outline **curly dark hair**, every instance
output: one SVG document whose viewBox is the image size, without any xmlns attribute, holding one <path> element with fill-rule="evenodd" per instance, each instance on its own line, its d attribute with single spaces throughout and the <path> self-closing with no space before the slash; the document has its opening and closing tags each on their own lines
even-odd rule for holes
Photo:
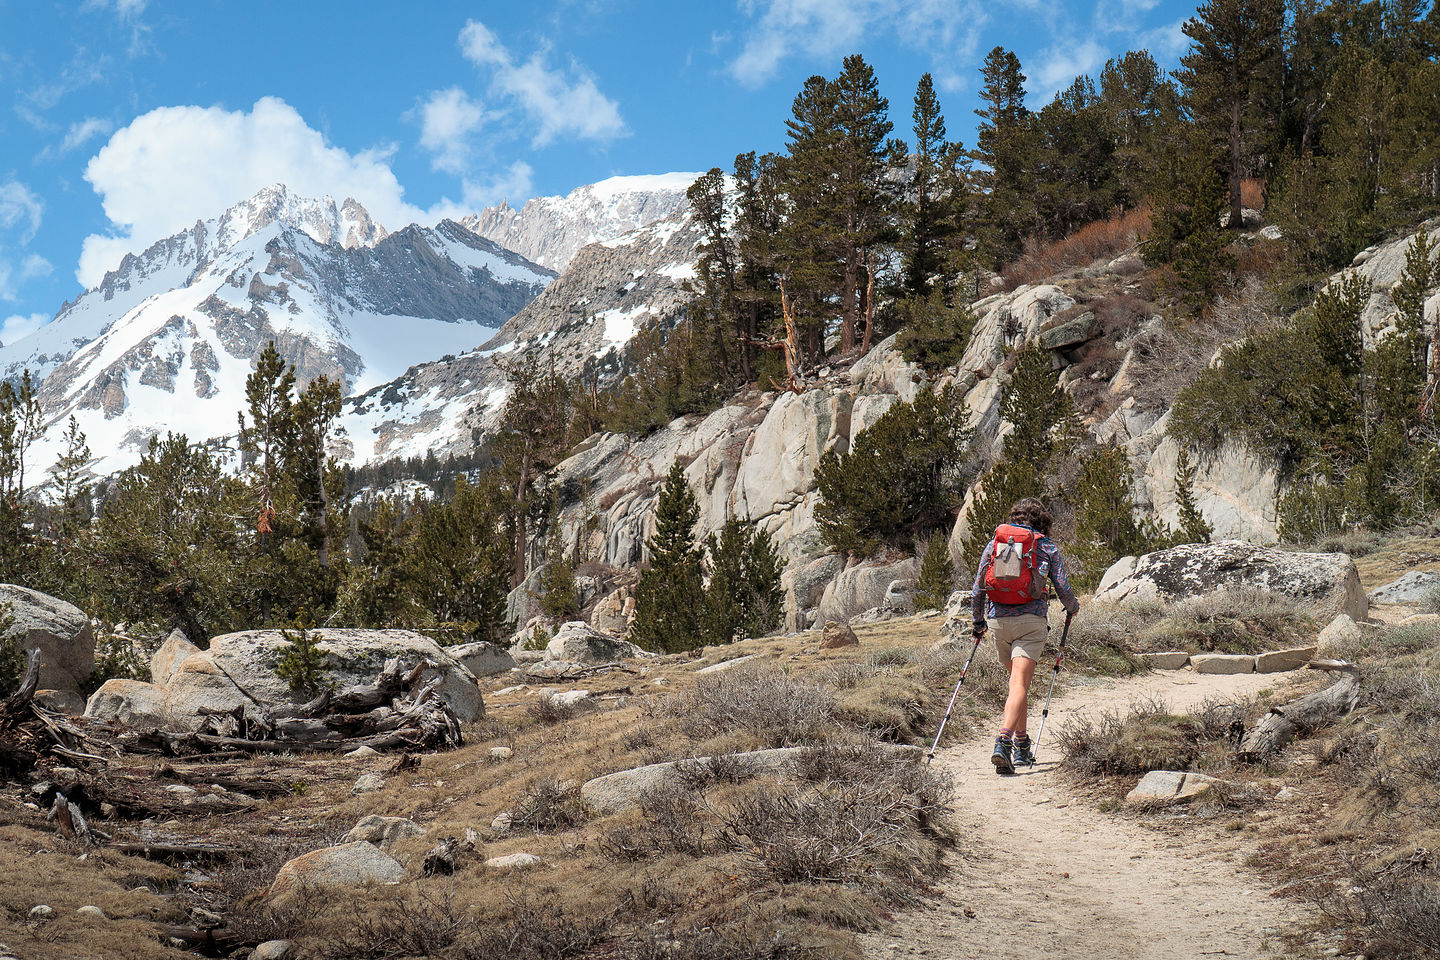
<svg viewBox="0 0 1440 960">
<path fill-rule="evenodd" d="M 1040 500 L 1033 497 L 1027 497 L 1016 502 L 1010 509 L 1007 522 L 1030 527 L 1045 536 L 1049 535 L 1053 521 L 1053 517 Z"/>
</svg>

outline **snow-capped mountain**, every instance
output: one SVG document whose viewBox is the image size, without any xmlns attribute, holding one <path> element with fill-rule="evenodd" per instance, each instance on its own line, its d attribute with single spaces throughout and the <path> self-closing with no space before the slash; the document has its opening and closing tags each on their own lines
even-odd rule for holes
<svg viewBox="0 0 1440 960">
<path fill-rule="evenodd" d="M 700 175 L 695 173 L 673 173 L 656 175 L 620 176 L 577 188 L 567 195 L 532 198 L 518 212 L 503 202 L 459 221 L 472 231 L 551 269 L 563 272 L 577 252 L 587 244 L 614 239 L 659 221 L 673 219 L 688 207 L 685 191 Z"/>
<path fill-rule="evenodd" d="M 0 349 L 0 378 L 15 377 L 25 368 L 43 379 L 40 397 L 50 427 L 31 458 L 43 470 L 58 453 L 60 426 L 73 412 L 98 459 L 95 472 L 107 472 L 135 462 L 153 434 L 174 430 L 199 440 L 232 433 L 254 357 L 273 339 L 303 384 L 322 373 L 340 381 L 347 393 L 361 392 L 399 376 L 413 364 L 476 347 L 543 290 L 555 274 L 450 221 L 386 233 L 355 200 L 299 199 L 277 184 L 219 215 L 155 244 L 138 256 L 129 255 L 97 286 L 61 308 L 51 324 Z"/>
<path fill-rule="evenodd" d="M 476 433 L 491 428 L 502 409 L 508 390 L 504 363 L 533 350 L 563 376 L 606 385 L 624 373 L 626 346 L 640 329 L 674 324 L 689 297 L 682 285 L 694 276 L 700 233 L 691 220 L 686 205 L 669 217 L 626 235 L 582 247 L 559 278 L 478 350 L 417 366 L 398 379 L 346 401 L 347 432 L 356 464 L 435 453 L 470 451 Z"/>
</svg>

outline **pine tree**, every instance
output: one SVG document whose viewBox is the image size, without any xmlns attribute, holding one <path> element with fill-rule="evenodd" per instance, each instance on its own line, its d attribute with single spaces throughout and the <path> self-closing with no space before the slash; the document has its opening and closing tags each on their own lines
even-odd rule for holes
<svg viewBox="0 0 1440 960">
<path fill-rule="evenodd" d="M 955 570 L 950 554 L 946 532 L 939 528 L 931 537 L 924 555 L 916 587 L 915 601 L 917 609 L 944 609 L 955 586 Z"/>
<path fill-rule="evenodd" d="M 1195 469 L 1187 448 L 1181 445 L 1177 459 L 1175 486 L 1175 493 L 1179 517 L 1179 537 L 1182 543 L 1210 543 L 1213 533 L 1213 528 L 1204 518 L 1195 501 L 1194 483 Z"/>
<path fill-rule="evenodd" d="M 1231 229 L 1243 228 L 1241 185 L 1257 153 L 1262 151 L 1277 120 L 1283 81 L 1285 12 L 1285 0 L 1206 0 L 1181 29 L 1193 43 L 1176 74 L 1195 122 L 1225 154 Z"/>
<path fill-rule="evenodd" d="M 414 625 L 427 623 L 461 635 L 468 641 L 503 641 L 514 628 L 507 615 L 510 574 L 510 554 L 505 534 L 510 495 L 492 477 L 472 485 L 461 475 L 449 500 L 429 506 L 419 513 L 403 563 L 404 583 L 412 598 L 409 615 Z"/>
<path fill-rule="evenodd" d="M 577 619 L 581 611 L 579 590 L 576 579 L 574 565 L 570 557 L 565 554 L 558 537 L 554 535 L 540 582 L 540 604 L 542 612 L 550 619 L 563 622 Z"/>
<path fill-rule="evenodd" d="M 982 121 L 977 125 L 977 147 L 972 156 L 985 169 L 977 174 L 977 180 L 986 191 L 984 241 L 992 263 L 1005 263 L 1019 252 L 1022 238 L 1034 227 L 1032 192 L 1027 172 L 1028 160 L 1034 153 L 1030 139 L 1030 115 L 1025 105 L 1025 78 L 1019 60 L 1014 53 L 997 46 L 990 51 L 981 68 L 983 84 L 980 95 L 985 106 L 975 111 Z"/>
<path fill-rule="evenodd" d="M 291 691 L 312 698 L 327 689 L 333 689 L 337 683 L 326 676 L 327 670 L 324 664 L 324 654 L 318 646 L 325 639 L 320 635 L 310 631 L 305 620 L 296 620 L 293 630 L 282 630 L 281 635 L 286 645 L 282 649 L 282 655 L 275 669 L 276 675 L 287 683 Z"/>
<path fill-rule="evenodd" d="M 35 384 L 27 368 L 17 384 L 6 381 L 0 382 L 0 582 L 26 583 L 32 565 L 29 548 L 31 533 L 26 522 L 25 479 L 26 459 L 29 448 L 43 432 L 42 413 Z"/>
<path fill-rule="evenodd" d="M 1163 162 L 1158 186 L 1152 197 L 1154 212 L 1150 234 L 1141 246 L 1141 252 L 1148 263 L 1172 265 L 1179 285 L 1189 295 L 1192 305 L 1205 306 L 1233 271 L 1234 257 L 1226 251 L 1227 240 L 1219 224 L 1224 204 L 1223 187 L 1218 173 L 1201 150 L 1174 154 Z"/>
<path fill-rule="evenodd" d="M 705 588 L 705 600 L 701 626 L 702 634 L 708 643 L 724 643 L 765 634 L 779 623 L 783 593 L 780 582 L 783 565 L 768 533 L 754 525 L 733 517 L 727 520 L 718 537 L 712 534 L 706 543 L 709 560 L 709 580 Z"/>
<path fill-rule="evenodd" d="M 944 264 L 944 247 L 954 228 L 953 220 L 947 216 L 947 206 L 957 199 L 948 195 L 945 180 L 947 149 L 945 121 L 931 75 L 926 72 L 918 83 L 912 110 L 915 171 L 911 179 L 904 270 L 904 287 L 912 297 L 925 298 L 930 291 L 930 279 L 941 271 Z"/>
<path fill-rule="evenodd" d="M 1069 397 L 1060 386 L 1051 366 L 1048 351 L 1032 344 L 1018 350 L 1001 405 L 1001 416 L 1012 428 L 995 463 L 980 481 L 968 514 L 967 534 L 963 542 L 962 555 L 976 564 L 998 525 L 1004 522 L 1012 505 L 1024 497 L 1043 496 L 1048 467 L 1059 440 L 1072 432 L 1072 408 Z"/>
<path fill-rule="evenodd" d="M 820 459 L 815 476 L 820 499 L 815 508 L 816 523 L 826 544 L 857 555 L 869 555 L 887 543 L 895 546 L 912 544 L 916 534 L 948 520 L 958 503 L 962 487 L 958 470 L 969 444 L 968 409 L 959 390 L 951 385 L 938 394 L 930 388 L 921 391 L 912 403 L 897 403 L 857 437 L 850 452 L 827 451 Z"/>
<path fill-rule="evenodd" d="M 568 446 L 571 400 L 569 385 L 553 370 L 542 370 L 537 357 L 531 352 L 505 369 L 510 392 L 492 443 L 492 453 L 498 462 L 499 474 L 510 498 L 509 517 L 511 552 L 511 588 L 519 586 L 526 577 L 530 548 L 530 528 L 546 516 L 549 508 L 548 483 L 552 469 L 562 458 Z"/>
<path fill-rule="evenodd" d="M 1154 531 L 1136 520 L 1131 490 L 1132 474 L 1125 449 L 1108 444 L 1082 460 L 1082 469 L 1072 494 L 1076 516 L 1075 542 L 1070 551 L 1079 567 L 1072 577 L 1078 587 L 1089 589 L 1097 585 L 1107 569 L 1122 556 L 1143 554 L 1154 541 Z"/>
<path fill-rule="evenodd" d="M 255 625 L 252 614 L 255 586 L 246 572 L 239 530 L 233 517 L 241 514 L 245 496 L 241 483 L 223 470 L 219 462 L 200 447 L 190 445 L 184 435 L 169 435 L 163 440 L 154 437 L 140 462 L 120 475 L 100 508 L 92 558 L 100 615 L 115 622 L 152 622 L 166 630 L 178 628 L 198 644 L 212 635 Z"/>
<path fill-rule="evenodd" d="M 660 492 L 656 509 L 655 532 L 646 542 L 650 562 L 642 572 L 635 592 L 635 619 L 631 631 L 632 640 L 647 649 L 666 652 L 680 652 L 704 645 L 700 621 L 704 603 L 702 552 L 694 536 L 699 517 L 699 507 L 678 460 L 673 463 Z"/>
</svg>

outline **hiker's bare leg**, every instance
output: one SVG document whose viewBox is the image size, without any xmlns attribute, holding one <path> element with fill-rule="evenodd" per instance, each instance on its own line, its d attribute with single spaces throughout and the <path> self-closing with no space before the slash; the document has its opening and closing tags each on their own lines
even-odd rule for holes
<svg viewBox="0 0 1440 960">
<path fill-rule="evenodd" d="M 1003 727 L 1012 730 L 1018 736 L 1027 732 L 1028 697 L 1028 688 L 1036 671 L 1037 664 L 1035 660 L 1021 656 L 1016 656 L 1010 661 L 1009 674 L 1010 678 L 1009 691 L 1003 714 Z"/>
</svg>

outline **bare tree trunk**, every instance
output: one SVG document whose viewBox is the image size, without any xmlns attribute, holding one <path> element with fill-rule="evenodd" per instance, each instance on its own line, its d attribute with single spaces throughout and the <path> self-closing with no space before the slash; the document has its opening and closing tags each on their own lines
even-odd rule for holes
<svg viewBox="0 0 1440 960">
<path fill-rule="evenodd" d="M 1238 98 L 1231 104 L 1231 125 L 1229 135 L 1230 164 L 1229 183 L 1231 214 L 1229 228 L 1236 230 L 1243 229 L 1243 206 L 1241 186 L 1242 160 L 1241 156 L 1242 138 L 1240 117 L 1241 105 Z"/>
<path fill-rule="evenodd" d="M 842 293 L 842 317 L 840 351 L 842 356 L 848 356 L 854 351 L 856 344 L 858 268 L 858 253 L 853 250 L 846 260 Z"/>
<path fill-rule="evenodd" d="M 530 453 L 528 449 L 522 457 L 519 476 L 516 487 L 515 508 L 515 538 L 512 575 L 512 588 L 517 587 L 525 580 L 528 538 L 526 511 L 526 501 L 530 479 L 531 465 Z"/>
<path fill-rule="evenodd" d="M 867 249 L 866 253 L 867 285 L 865 301 L 863 343 L 861 349 L 861 354 L 868 354 L 871 348 L 874 312 L 875 275 L 874 256 L 872 252 Z"/>
</svg>

